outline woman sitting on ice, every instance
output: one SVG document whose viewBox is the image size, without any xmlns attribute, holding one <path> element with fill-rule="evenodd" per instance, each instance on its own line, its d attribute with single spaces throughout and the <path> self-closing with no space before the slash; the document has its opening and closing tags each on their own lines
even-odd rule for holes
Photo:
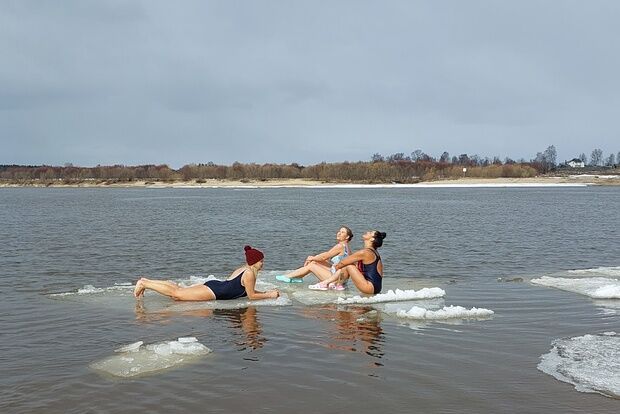
<svg viewBox="0 0 620 414">
<path fill-rule="evenodd" d="M 143 277 L 136 283 L 134 294 L 136 298 L 143 296 L 145 290 L 149 289 L 179 301 L 200 301 L 236 299 L 247 296 L 250 300 L 276 298 L 280 295 L 277 289 L 264 292 L 255 290 L 256 279 L 264 264 L 264 256 L 262 252 L 245 245 L 246 264 L 233 271 L 229 278 L 225 281 L 211 280 L 203 284 L 194 285 L 189 287 L 182 287 L 172 282 L 147 279 Z"/>
<path fill-rule="evenodd" d="M 309 286 L 310 289 L 317 290 L 327 290 L 331 284 L 340 285 L 347 278 L 351 279 L 360 292 L 367 294 L 379 294 L 382 288 L 383 264 L 377 249 L 382 246 L 386 233 L 377 231 L 369 231 L 362 235 L 364 248 L 355 252 L 342 260 L 334 266 L 336 270 L 332 277 L 323 280 L 319 283 Z"/>
<path fill-rule="evenodd" d="M 313 273 L 321 281 L 332 277 L 336 270 L 333 266 L 341 260 L 349 255 L 350 251 L 349 242 L 353 237 L 353 233 L 349 227 L 343 226 L 338 231 L 336 235 L 337 243 L 328 251 L 312 256 L 308 256 L 305 261 L 303 266 L 285 275 L 277 275 L 276 279 L 283 282 L 292 283 L 301 283 L 304 276 Z"/>
</svg>

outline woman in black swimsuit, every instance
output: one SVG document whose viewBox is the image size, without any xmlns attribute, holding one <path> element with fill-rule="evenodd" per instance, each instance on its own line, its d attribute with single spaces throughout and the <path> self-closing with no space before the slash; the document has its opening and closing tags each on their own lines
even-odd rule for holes
<svg viewBox="0 0 620 414">
<path fill-rule="evenodd" d="M 255 291 L 256 278 L 264 263 L 264 256 L 262 252 L 249 246 L 245 246 L 246 265 L 240 267 L 234 270 L 228 279 L 224 281 L 212 280 L 205 283 L 187 287 L 181 287 L 171 281 L 161 281 L 142 278 L 135 284 L 134 295 L 137 299 L 143 295 L 145 290 L 150 289 L 179 301 L 200 301 L 236 299 L 242 297 L 247 297 L 252 300 L 259 299 L 277 298 L 279 294 L 278 289 L 265 292 Z"/>
<path fill-rule="evenodd" d="M 335 265 L 337 271 L 334 276 L 334 280 L 326 280 L 321 283 L 327 283 L 332 282 L 340 276 L 338 270 L 342 269 L 344 274 L 351 279 L 360 292 L 367 294 L 379 294 L 382 288 L 383 266 L 381 258 L 377 251 L 378 248 L 382 246 L 383 240 L 386 236 L 386 233 L 377 231 L 369 231 L 362 235 L 364 248 L 348 256 Z"/>
</svg>

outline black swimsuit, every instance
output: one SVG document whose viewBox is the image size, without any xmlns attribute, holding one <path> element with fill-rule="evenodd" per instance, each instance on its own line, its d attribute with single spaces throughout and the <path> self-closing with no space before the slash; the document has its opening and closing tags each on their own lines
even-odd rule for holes
<svg viewBox="0 0 620 414">
<path fill-rule="evenodd" d="M 369 264 L 365 264 L 361 261 L 359 262 L 361 265 L 360 270 L 366 280 L 368 280 L 373 285 L 374 289 L 374 294 L 380 293 L 382 286 L 382 276 L 379 272 L 377 267 L 378 263 L 381 259 L 379 255 L 375 249 L 371 249 L 375 255 L 375 261 Z"/>
<path fill-rule="evenodd" d="M 210 288 L 213 292 L 217 300 L 225 300 L 236 299 L 242 297 L 246 297 L 247 293 L 244 286 L 241 283 L 241 277 L 245 271 L 245 270 L 238 275 L 234 278 L 229 280 L 222 281 L 216 280 L 207 281 L 204 285 Z"/>
</svg>

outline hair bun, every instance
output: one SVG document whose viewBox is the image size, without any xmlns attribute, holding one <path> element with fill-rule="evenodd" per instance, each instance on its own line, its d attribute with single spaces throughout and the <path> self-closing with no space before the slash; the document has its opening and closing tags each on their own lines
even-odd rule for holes
<svg viewBox="0 0 620 414">
<path fill-rule="evenodd" d="M 247 251 L 252 249 L 252 247 L 248 245 L 246 245 L 245 247 L 244 245 L 244 250 Z"/>
<path fill-rule="evenodd" d="M 379 237 L 382 239 L 384 239 L 386 237 L 386 233 L 384 232 L 378 232 Z"/>
</svg>

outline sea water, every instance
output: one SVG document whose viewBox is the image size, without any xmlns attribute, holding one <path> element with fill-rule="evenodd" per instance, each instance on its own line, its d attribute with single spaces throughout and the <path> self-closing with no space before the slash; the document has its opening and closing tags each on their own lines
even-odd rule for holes
<svg viewBox="0 0 620 414">
<path fill-rule="evenodd" d="M 393 188 L 273 189 L 0 189 L 1 283 L 0 412 L 22 413 L 223 411 L 306 412 L 476 412 L 617 413 L 618 343 L 620 300 L 615 295 L 620 268 L 617 230 L 620 190 L 615 188 Z M 358 293 L 351 283 L 344 292 L 315 292 L 306 287 L 317 280 L 310 275 L 300 284 L 282 284 L 274 277 L 301 264 L 306 256 L 329 249 L 341 224 L 354 229 L 353 250 L 361 247 L 360 235 L 369 228 L 389 233 L 381 250 L 385 268 L 384 290 L 377 300 Z M 258 289 L 280 288 L 281 298 L 255 303 L 245 299 L 227 302 L 179 303 L 148 291 L 141 301 L 132 297 L 133 284 L 141 276 L 171 280 L 185 286 L 226 277 L 242 262 L 245 243 L 265 251 L 265 269 L 259 277 Z M 213 352 L 193 357 L 166 351 L 197 343 Z M 140 373 L 132 377 L 103 372 L 101 363 L 111 359 L 114 373 Z M 404 297 L 412 292 L 436 292 L 428 297 Z"/>
</svg>

